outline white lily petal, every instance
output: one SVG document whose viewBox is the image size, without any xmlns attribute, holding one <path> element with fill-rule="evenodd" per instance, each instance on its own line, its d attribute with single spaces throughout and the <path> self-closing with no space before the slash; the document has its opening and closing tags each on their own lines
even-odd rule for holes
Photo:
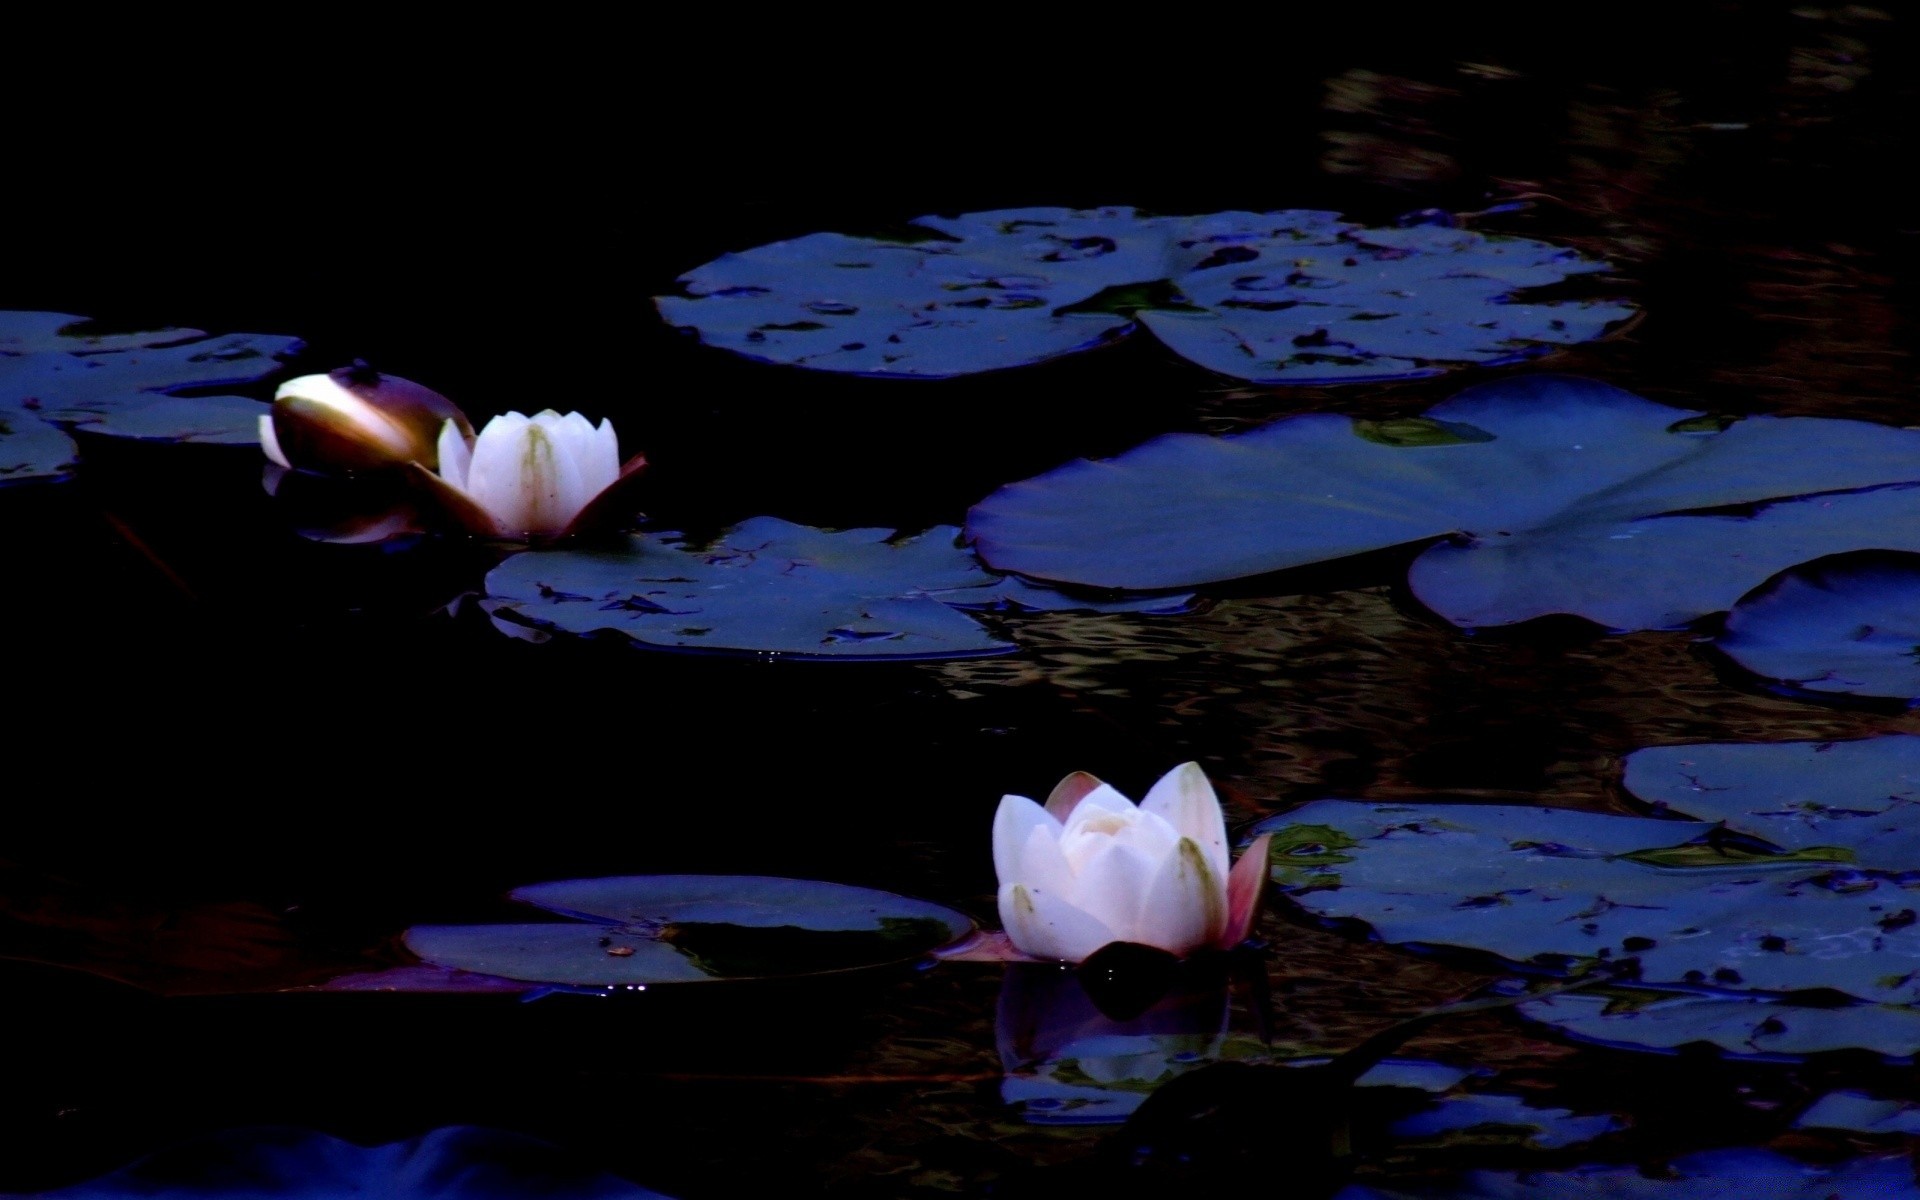
<svg viewBox="0 0 1920 1200">
<path fill-rule="evenodd" d="M 1172 853 L 1181 835 L 1173 826 L 1155 814 L 1139 811 L 1132 820 L 1114 830 L 1112 836 L 1114 840 L 1146 856 L 1156 862 Z"/>
<path fill-rule="evenodd" d="M 1010 878 L 1003 878 L 1002 882 L 1020 882 L 1038 890 L 1046 891 L 1072 899 L 1076 893 L 1076 873 L 1063 852 L 1057 831 L 1047 826 L 1039 826 L 1030 830 L 1026 844 L 1021 849 L 1015 874 Z"/>
<path fill-rule="evenodd" d="M 346 388 L 330 374 L 315 374 L 288 380 L 276 389 L 275 401 L 290 398 L 305 402 L 331 415 L 342 428 L 349 429 L 398 458 L 404 459 L 412 456 L 414 443 L 408 433 L 386 414 Z"/>
<path fill-rule="evenodd" d="M 1181 838 L 1174 853 L 1161 860 L 1141 906 L 1134 940 L 1183 956 L 1196 949 L 1216 943 L 1227 921 L 1225 880 L 1213 871 L 1203 850 L 1190 838 Z"/>
<path fill-rule="evenodd" d="M 1076 906 L 1100 919 L 1121 940 L 1134 940 L 1133 932 L 1138 923 L 1142 902 L 1155 875 L 1158 860 L 1113 839 L 1108 839 L 1078 871 L 1070 897 Z"/>
<path fill-rule="evenodd" d="M 1034 957 L 1079 962 L 1116 938 L 1103 922 L 1056 895 L 1030 889 L 1020 883 L 1010 883 L 1000 889 L 998 903 L 1002 923 L 1015 947 Z"/>
<path fill-rule="evenodd" d="M 1198 763 L 1188 762 L 1169 771 L 1158 780 L 1141 803 L 1142 810 L 1161 816 L 1182 836 L 1192 839 L 1206 854 L 1214 872 L 1224 879 L 1229 871 L 1229 855 L 1223 811 L 1215 791 Z"/>
<path fill-rule="evenodd" d="M 449 419 L 443 425 L 438 438 L 437 449 L 440 476 L 455 487 L 467 491 L 472 452 L 465 436 L 454 421 Z"/>
<path fill-rule="evenodd" d="M 1133 802 L 1109 785 L 1102 783 L 1086 794 L 1075 807 L 1067 822 L 1069 828 L 1074 822 L 1092 820 L 1098 813 L 1129 813 L 1137 810 Z"/>
<path fill-rule="evenodd" d="M 583 472 L 596 495 L 619 478 L 621 465 L 617 436 L 610 421 L 604 418 L 593 431 L 591 441 L 582 454 Z"/>
<path fill-rule="evenodd" d="M 1003 796 L 993 821 L 992 834 L 993 857 L 997 879 L 1002 884 L 1024 881 L 1021 866 L 1029 836 L 1034 830 L 1051 827 L 1053 840 L 1057 843 L 1059 835 L 1059 824 L 1039 805 L 1028 797 L 1009 794 Z"/>
<path fill-rule="evenodd" d="M 283 468 L 292 469 L 292 465 L 288 460 L 281 448 L 274 428 L 272 414 L 268 412 L 260 415 L 258 419 L 259 439 L 263 452 L 274 463 Z"/>
</svg>

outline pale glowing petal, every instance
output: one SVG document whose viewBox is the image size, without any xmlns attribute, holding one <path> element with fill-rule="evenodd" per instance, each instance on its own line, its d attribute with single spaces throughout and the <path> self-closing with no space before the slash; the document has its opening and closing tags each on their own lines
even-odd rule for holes
<svg viewBox="0 0 1920 1200">
<path fill-rule="evenodd" d="M 604 490 L 620 477 L 622 466 L 618 448 L 618 440 L 610 420 L 604 418 L 593 431 L 591 439 L 581 456 L 583 474 L 595 495 Z"/>
<path fill-rule="evenodd" d="M 1226 881 L 1213 872 L 1204 851 L 1190 838 L 1181 838 L 1174 853 L 1162 859 L 1143 900 L 1134 940 L 1183 956 L 1197 947 L 1217 943 L 1226 924 Z"/>
<path fill-rule="evenodd" d="M 260 444 L 265 455 L 274 463 L 283 468 L 291 469 L 292 465 L 286 457 L 279 444 L 274 428 L 272 415 L 269 411 L 258 418 Z"/>
<path fill-rule="evenodd" d="M 1019 865 L 1012 881 L 1024 883 L 1037 890 L 1046 891 L 1071 899 L 1075 893 L 1075 872 L 1062 852 L 1057 831 L 1047 825 L 1031 829 L 1026 843 L 1020 852 Z"/>
<path fill-rule="evenodd" d="M 406 430 L 378 409 L 350 390 L 331 374 L 316 374 L 296 378 L 283 383 L 276 391 L 276 404 L 283 401 L 380 447 L 398 460 L 414 457 L 415 443 Z"/>
<path fill-rule="evenodd" d="M 998 881 L 1002 884 L 1024 881 L 1020 865 L 1030 835 L 1034 830 L 1050 828 L 1052 838 L 1057 844 L 1060 826 L 1038 804 L 1026 797 L 1009 794 L 1003 796 L 993 821 L 992 834 L 993 858 Z"/>
<path fill-rule="evenodd" d="M 1068 830 L 1098 819 L 1101 814 L 1128 815 L 1136 811 L 1136 806 L 1123 795 L 1109 785 L 1102 783 L 1084 795 L 1074 808 L 1071 816 L 1063 823 Z"/>
<path fill-rule="evenodd" d="M 1105 844 L 1092 854 L 1078 872 L 1069 898 L 1081 909 L 1099 918 L 1119 940 L 1132 940 L 1143 900 L 1156 872 L 1157 860 L 1113 839 L 1106 839 Z"/>
<path fill-rule="evenodd" d="M 1058 820 L 1064 823 L 1083 798 L 1104 785 L 1098 778 L 1084 771 L 1075 771 L 1063 778 L 1051 791 L 1045 803 L 1046 810 Z"/>
<path fill-rule="evenodd" d="M 1033 957 L 1076 962 L 1081 961 L 1116 938 L 1103 922 L 1055 895 L 1030 889 L 1020 883 L 1010 883 L 1000 889 L 998 903 L 1002 923 L 1016 947 Z"/>
<path fill-rule="evenodd" d="M 437 446 L 439 473 L 445 480 L 465 492 L 467 488 L 472 452 L 467 440 L 454 421 L 450 419 L 444 423 L 439 436 Z"/>
<path fill-rule="evenodd" d="M 1179 835 L 1192 839 L 1205 852 L 1214 871 L 1223 879 L 1228 871 L 1229 857 L 1223 811 L 1213 788 L 1198 763 L 1188 762 L 1169 771 L 1158 780 L 1141 803 L 1141 809 L 1165 819 Z"/>
</svg>

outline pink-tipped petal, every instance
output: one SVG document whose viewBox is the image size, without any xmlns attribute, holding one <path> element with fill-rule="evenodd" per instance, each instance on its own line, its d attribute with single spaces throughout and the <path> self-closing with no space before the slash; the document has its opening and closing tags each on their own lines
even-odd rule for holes
<svg viewBox="0 0 1920 1200">
<path fill-rule="evenodd" d="M 1074 809 L 1086 795 L 1103 786 L 1102 781 L 1088 772 L 1074 771 L 1062 779 L 1051 791 L 1045 803 L 1046 810 L 1064 825 Z"/>
<path fill-rule="evenodd" d="M 1227 880 L 1227 922 L 1218 944 L 1223 949 L 1231 949 L 1250 937 L 1258 915 L 1269 872 L 1271 834 L 1263 834 L 1248 846 L 1234 866 Z"/>
<path fill-rule="evenodd" d="M 1135 941 L 1184 957 L 1195 949 L 1217 943 L 1227 922 L 1225 880 L 1213 872 L 1205 852 L 1190 838 L 1181 838 L 1176 851 L 1162 860 L 1142 902 Z"/>
<path fill-rule="evenodd" d="M 1032 832 L 1050 829 L 1052 839 L 1057 843 L 1059 835 L 1059 825 L 1034 801 L 1026 797 L 1008 794 L 1003 796 L 994 816 L 992 831 L 993 858 L 998 881 L 1002 884 L 1025 881 L 1021 867 Z"/>
<path fill-rule="evenodd" d="M 274 427 L 271 411 L 260 415 L 258 419 L 259 438 L 262 449 L 271 462 L 282 468 L 291 469 L 292 465 L 286 457 L 279 444 Z"/>
<path fill-rule="evenodd" d="M 1118 939 L 1104 923 L 1058 896 L 1029 888 L 1019 883 L 1010 883 L 1000 889 L 998 903 L 1002 923 L 1016 948 L 1037 958 L 1080 962 L 1105 945 Z"/>
<path fill-rule="evenodd" d="M 1180 835 L 1194 840 L 1206 854 L 1215 872 L 1224 879 L 1228 871 L 1229 858 L 1224 817 L 1220 803 L 1211 784 L 1198 763 L 1188 762 L 1169 771 L 1156 782 L 1141 804 L 1141 809 L 1164 818 Z"/>
</svg>

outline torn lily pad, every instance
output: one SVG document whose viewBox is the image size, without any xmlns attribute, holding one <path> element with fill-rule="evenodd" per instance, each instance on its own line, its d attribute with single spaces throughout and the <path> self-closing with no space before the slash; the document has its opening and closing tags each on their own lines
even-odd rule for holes
<svg viewBox="0 0 1920 1200">
<path fill-rule="evenodd" d="M 974 924 L 958 912 L 931 903 L 876 890 L 818 881 L 752 876 L 671 875 L 614 877 L 539 883 L 514 890 L 510 898 L 573 920 L 565 922 L 462 926 L 414 926 L 403 937 L 407 948 L 429 964 L 475 974 L 537 983 L 611 988 L 819 974 L 908 962 L 971 934 Z"/>
<path fill-rule="evenodd" d="M 1320 211 L 1228 212 L 1189 217 L 1154 216 L 1118 206 L 1096 209 L 1028 208 L 920 218 L 901 236 L 864 237 L 822 232 L 722 256 L 680 277 L 681 295 L 656 297 L 662 318 L 713 345 L 765 362 L 877 376 L 941 378 L 1038 362 L 1115 340 L 1143 325 L 1177 353 L 1213 371 L 1264 384 L 1345 382 L 1426 375 L 1457 364 L 1499 362 L 1598 336 L 1634 311 L 1616 302 L 1525 302 L 1514 293 L 1607 268 L 1606 264 L 1537 240 L 1437 227 L 1365 229 Z"/>
<path fill-rule="evenodd" d="M 1865 551 L 1804 562 L 1769 579 L 1734 605 L 1714 646 L 1741 667 L 1793 693 L 1817 697 L 1851 696 L 1920 701 L 1920 554 Z M 1881 544 L 1904 543 L 1897 529 L 1890 529 Z"/>
<path fill-rule="evenodd" d="M 1723 425 L 1592 380 L 1545 374 L 1472 387 L 1410 422 L 1359 421 L 1331 414 L 1305 414 L 1230 436 L 1167 434 L 1106 461 L 1079 460 L 989 494 L 968 515 L 967 534 L 989 566 L 1046 581 L 1103 588 L 1168 589 L 1245 578 L 1400 545 L 1431 543 L 1412 563 L 1409 580 L 1420 601 L 1459 626 L 1505 625 L 1555 613 L 1572 613 L 1613 629 L 1673 628 L 1729 606 L 1762 579 L 1808 557 L 1866 546 L 1920 548 L 1920 432 L 1835 419 L 1753 417 Z"/>
<path fill-rule="evenodd" d="M 1764 1149 L 1713 1150 L 1676 1159 L 1657 1175 L 1647 1175 L 1636 1165 L 1589 1165 L 1554 1171 L 1469 1171 L 1455 1178 L 1350 1186 L 1337 1193 L 1336 1200 L 1585 1200 L 1596 1196 L 1624 1200 L 1699 1200 L 1719 1198 L 1746 1200 L 1920 1200 L 1920 1190 L 1905 1154 L 1887 1154 L 1822 1165 L 1807 1163 Z"/>
<path fill-rule="evenodd" d="M 616 549 L 533 551 L 512 556 L 487 576 L 487 590 L 495 617 L 570 634 L 616 631 L 644 644 L 671 648 L 835 658 L 920 659 L 992 655 L 1016 648 L 958 609 L 1006 608 L 1177 611 L 1191 598 L 1179 596 L 1105 603 L 1079 600 L 987 572 L 957 541 L 957 529 L 943 525 L 905 538 L 885 529 L 823 530 L 758 516 L 705 543 L 690 543 L 676 534 L 634 534 Z"/>
<path fill-rule="evenodd" d="M 1325 920 L 1363 922 L 1383 941 L 1416 948 L 1449 947 L 1488 954 L 1537 968 L 1568 971 L 1594 961 L 1636 958 L 1644 982 L 1776 993 L 1821 989 L 1880 1004 L 1920 1004 L 1920 931 L 1909 874 L 1859 868 L 1855 851 L 1840 845 L 1786 849 L 1734 824 L 1614 816 L 1544 808 L 1455 804 L 1414 805 L 1321 801 L 1253 827 L 1275 835 L 1274 878 L 1303 910 Z"/>
<path fill-rule="evenodd" d="M 1524 1003 L 1515 1010 L 1528 1019 L 1545 1024 L 1574 1039 L 1616 1048 L 1672 1052 L 1687 1047 L 1708 1046 L 1724 1056 L 1793 1062 L 1808 1056 L 1846 1050 L 1862 1050 L 1893 1060 L 1910 1061 L 1920 1054 L 1920 1008 L 1908 1005 L 1865 1004 L 1803 1005 L 1772 997 L 1668 989 L 1607 987 L 1568 992 Z"/>
<path fill-rule="evenodd" d="M 258 334 L 209 335 L 199 330 L 172 328 L 134 332 L 96 332 L 86 318 L 60 313 L 0 310 L 0 483 L 63 479 L 77 452 L 64 433 L 39 428 L 37 422 L 87 427 L 104 434 L 144 439 L 236 442 L 237 397 L 169 399 L 179 392 L 247 384 L 270 376 L 303 345 L 297 338 Z"/>
</svg>

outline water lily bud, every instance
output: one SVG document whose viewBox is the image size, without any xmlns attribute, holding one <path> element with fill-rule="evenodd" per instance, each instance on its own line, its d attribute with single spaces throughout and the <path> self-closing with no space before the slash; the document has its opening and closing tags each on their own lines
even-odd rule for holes
<svg viewBox="0 0 1920 1200">
<path fill-rule="evenodd" d="M 445 423 L 439 435 L 440 478 L 460 492 L 489 518 L 498 534 L 509 537 L 550 536 L 562 533 L 591 502 L 623 475 L 615 430 L 604 418 L 597 427 L 578 412 L 563 415 L 547 409 L 530 418 L 515 411 L 493 418 L 472 441 L 452 420 Z"/>
<path fill-rule="evenodd" d="M 439 431 L 450 421 L 471 437 L 471 424 L 451 401 L 420 385 L 358 364 L 324 374 L 308 375 L 288 381 L 277 390 L 271 414 L 261 416 L 261 444 L 266 455 L 278 465 L 326 474 L 357 472 L 417 462 L 429 468 L 437 467 Z"/>
<path fill-rule="evenodd" d="M 1043 807 L 1025 796 L 1005 795 L 994 820 L 993 845 L 1002 922 L 1015 947 L 1033 957 L 1079 962 L 1111 942 L 1134 942 L 1182 956 L 1206 947 L 1230 947 L 1246 937 L 1266 872 L 1266 842 L 1255 843 L 1229 876 L 1224 814 L 1200 766 L 1190 762 L 1165 774 L 1138 807 L 1112 788 L 1081 772 L 1066 778 Z"/>
</svg>

